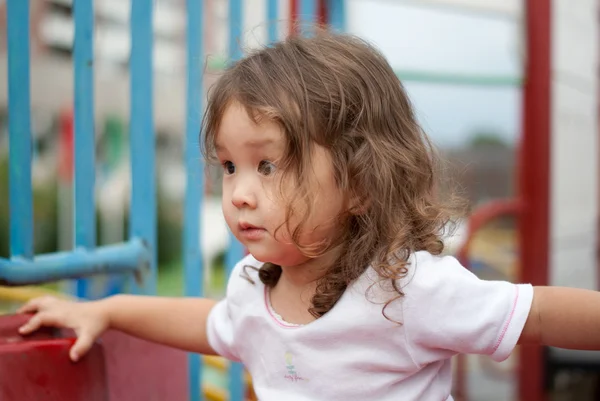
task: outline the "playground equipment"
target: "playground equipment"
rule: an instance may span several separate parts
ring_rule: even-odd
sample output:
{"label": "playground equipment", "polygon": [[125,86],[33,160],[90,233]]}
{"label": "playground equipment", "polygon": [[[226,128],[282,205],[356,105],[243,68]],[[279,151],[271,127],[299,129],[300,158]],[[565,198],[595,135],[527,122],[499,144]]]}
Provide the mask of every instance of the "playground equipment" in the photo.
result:
{"label": "playground equipment", "polygon": [[[472,227],[474,231],[486,222],[503,214],[513,214],[517,217],[519,238],[518,281],[542,285],[562,285],[594,289],[598,289],[598,262],[597,258],[598,218],[598,76],[596,60],[598,52],[598,5],[596,1],[584,1],[566,13],[567,4],[561,1],[531,0],[525,2],[524,17],[526,28],[526,50],[523,95],[523,129],[520,149],[519,182],[519,196],[517,200],[493,205],[473,215]],[[589,370],[600,371],[600,355],[596,352],[572,352],[535,346],[522,346],[518,348],[517,394],[519,400],[543,400],[553,384],[554,376],[560,369]],[[465,393],[463,359],[458,360],[457,389],[462,400],[469,399]],[[572,43],[580,43],[582,48],[574,49]],[[461,259],[466,260],[466,247]]]}
{"label": "playground equipment", "polygon": [[67,352],[74,341],[74,334],[67,331],[46,329],[26,338],[19,336],[16,329],[27,320],[25,316],[9,315],[0,320],[0,371],[4,379],[0,381],[0,397],[4,400],[31,400],[42,399],[50,401],[67,400],[79,401],[90,400],[112,400],[185,399],[187,395],[187,382],[185,363],[185,353],[139,340],[116,332],[108,332],[95,344],[90,353],[77,364],[70,363]]}
{"label": "playground equipment", "polygon": [[[153,1],[131,0],[131,58],[130,141],[132,178],[129,237],[126,242],[96,248],[94,188],[95,184],[94,129],[94,9],[92,0],[76,0],[73,7],[75,29],[73,47],[74,89],[74,247],[72,251],[46,255],[33,255],[33,233],[31,163],[29,0],[8,0],[7,5],[7,22],[9,102],[10,167],[11,259],[0,261],[0,285],[19,286],[69,279],[75,279],[74,297],[87,298],[90,293],[91,277],[100,274],[121,274],[128,278],[124,291],[153,295],[156,291],[156,204],[153,109]],[[86,362],[75,367],[68,364],[68,358],[58,360],[72,342],[73,334],[60,331],[47,331],[26,339],[15,337],[18,317],[4,317],[0,369],[5,384],[8,371],[31,372],[29,361],[53,366],[53,373],[65,375],[80,374],[81,386],[97,389],[93,396],[114,401],[125,399],[201,399],[202,358],[197,355],[188,355],[187,375],[183,353],[139,341],[117,333],[108,333]],[[185,200],[185,233],[184,238],[185,296],[201,296],[203,291],[202,260],[199,237],[199,213],[204,185],[198,139],[203,93],[203,0],[188,0],[186,13],[187,83],[187,120],[185,154],[187,185]],[[49,383],[59,383],[60,378],[46,375],[42,381],[43,372],[38,370],[17,379],[23,380],[18,388],[28,387],[28,395],[19,392],[18,399],[83,399],[76,389],[54,389],[61,392],[53,398],[47,394]],[[210,388],[205,389],[206,398],[238,400],[247,399],[242,367],[238,364],[226,365],[213,358],[207,360],[210,367],[230,370],[228,396]],[[229,5],[229,59],[236,60],[243,54],[238,42],[242,31],[242,0],[230,0]],[[294,21],[300,14],[308,23],[316,16],[318,1],[305,0],[293,6]],[[335,27],[344,27],[344,2],[335,0],[328,3],[329,19]],[[227,255],[227,264],[229,268],[244,255],[240,244],[233,239]],[[266,9],[269,22],[280,19],[277,0],[268,0]],[[9,387],[2,385],[2,399],[16,399]],[[273,23],[268,32],[270,41],[277,40],[278,32]],[[23,352],[35,357],[16,360],[14,356]],[[102,372],[102,364],[106,365],[106,377]],[[12,291],[11,296],[19,298],[18,293]],[[320,10],[326,9],[322,0]]]}
{"label": "playground equipment", "polygon": [[[539,285],[556,284],[597,288],[596,251],[598,206],[597,77],[595,60],[598,53],[597,1],[524,0],[523,19],[526,23],[526,50],[523,95],[523,128],[519,170],[520,188],[518,201],[504,211],[519,212],[519,280]],[[130,232],[127,242],[96,248],[94,212],[93,0],[75,0],[75,34],[73,58],[75,89],[75,186],[74,251],[48,255],[33,255],[32,239],[31,152],[29,57],[29,1],[7,0],[8,19],[11,242],[11,260],[0,260],[0,283],[12,285],[34,284],[69,278],[76,280],[74,297],[88,298],[91,276],[101,273],[123,274],[127,279],[127,292],[151,294],[156,292],[156,207],[155,200],[152,56],[152,2],[145,0],[131,0],[131,99],[130,140],[132,179]],[[109,400],[150,398],[134,392],[123,398],[123,388],[132,391],[131,384],[118,381],[121,376],[150,388],[159,399],[200,399],[203,367],[229,371],[228,395],[216,388],[203,388],[206,399],[238,401],[251,396],[246,390],[252,385],[239,364],[228,364],[218,358],[202,358],[185,354],[109,332],[97,349],[97,364],[105,363],[107,375],[82,376],[82,382],[95,380]],[[185,295],[202,296],[201,252],[198,226],[203,184],[198,145],[199,112],[202,108],[203,1],[187,0],[187,95],[185,231]],[[558,351],[531,346],[518,349],[518,400],[542,401],[547,367],[583,366],[585,361],[578,354],[565,356]],[[0,319],[0,337],[11,339],[0,343],[0,378],[7,369],[16,370],[12,357],[17,352],[38,350],[51,342],[54,355],[64,351],[72,339],[70,333],[46,331],[25,340],[13,336],[18,320]],[[282,18],[328,21],[334,29],[346,29],[344,0],[290,0],[290,14],[282,17],[278,0],[267,0],[266,21]],[[242,0],[229,0],[229,60],[240,58],[242,51],[237,42],[242,33]],[[478,85],[518,85],[514,79],[478,80],[442,76],[430,77],[398,71],[401,79],[442,83]],[[244,251],[233,239],[226,259],[229,269]],[[37,294],[20,289],[3,294],[21,300]],[[461,381],[460,358],[456,391],[461,400],[469,397]],[[276,24],[269,25],[268,40],[277,40]],[[600,361],[593,353],[585,353],[585,360]],[[461,255],[464,263],[468,266],[468,255]],[[53,365],[66,371],[74,367]],[[10,399],[9,393],[0,393],[1,398]]]}

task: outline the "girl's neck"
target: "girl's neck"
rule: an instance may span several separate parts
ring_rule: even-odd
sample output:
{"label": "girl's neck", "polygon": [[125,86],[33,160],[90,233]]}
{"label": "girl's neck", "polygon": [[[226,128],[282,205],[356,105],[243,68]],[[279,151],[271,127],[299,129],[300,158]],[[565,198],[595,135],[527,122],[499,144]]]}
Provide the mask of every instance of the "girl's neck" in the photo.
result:
{"label": "girl's neck", "polygon": [[282,273],[277,285],[283,284],[287,287],[295,287],[299,288],[310,287],[317,284],[315,283],[325,274],[325,270],[321,264],[320,264],[318,259],[312,259],[300,265],[286,267],[281,265]]}
{"label": "girl's neck", "polygon": [[319,257],[309,259],[301,264],[293,266],[281,266],[282,273],[278,283],[290,288],[306,289],[307,288],[316,288],[317,281],[324,276],[336,259],[340,250],[336,247]]}
{"label": "girl's neck", "polygon": [[282,273],[275,287],[270,290],[270,297],[271,307],[288,323],[306,325],[316,319],[310,314],[309,310],[312,305],[312,299],[315,293],[318,281],[325,273],[325,269],[318,259],[312,259],[300,265],[286,267],[282,265]]}
{"label": "girl's neck", "polygon": [[282,266],[282,273],[276,285],[271,291],[271,303],[273,308],[286,320],[290,323],[306,324],[316,319],[308,311],[312,305],[312,299],[315,293],[318,281],[321,278],[326,274],[328,269],[337,257],[339,250],[333,249],[321,257],[310,259],[302,264],[294,266]]}

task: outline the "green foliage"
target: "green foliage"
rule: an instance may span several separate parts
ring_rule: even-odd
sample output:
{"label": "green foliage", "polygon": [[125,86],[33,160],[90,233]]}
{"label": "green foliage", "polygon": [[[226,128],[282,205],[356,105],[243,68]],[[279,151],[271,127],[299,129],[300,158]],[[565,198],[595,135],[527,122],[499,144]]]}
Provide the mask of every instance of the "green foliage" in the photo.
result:
{"label": "green foliage", "polygon": [[9,254],[9,248],[10,242],[9,235],[9,215],[8,192],[8,159],[6,158],[0,158],[0,257],[6,258]]}
{"label": "green foliage", "polygon": [[[57,246],[57,237],[56,233],[57,219],[57,197],[56,184],[54,181],[45,185],[34,188],[33,195],[34,237],[34,249],[36,254],[52,252],[56,250]],[[0,159],[0,257],[5,258],[9,256],[10,248],[10,221],[9,198],[9,167],[8,158],[5,157]]]}
{"label": "green foliage", "polygon": [[[33,191],[34,217],[34,248],[36,254],[55,252],[58,248],[58,197],[56,180],[52,180],[41,186],[35,186]],[[157,221],[158,259],[159,265],[172,266],[173,262],[181,259],[182,245],[182,222],[181,208],[173,202],[168,201],[163,197],[159,196],[157,202],[158,206]],[[9,187],[9,172],[8,157],[0,158],[0,257],[5,258],[9,257],[10,249],[10,216],[8,191]],[[102,222],[96,210],[97,234],[98,239]],[[127,212],[124,224],[127,229],[129,217]]]}
{"label": "green foliage", "polygon": [[158,260],[159,266],[164,267],[173,266],[173,262],[181,260],[183,248],[182,239],[182,218],[181,207],[173,202],[159,196],[157,200],[157,219],[158,229],[157,233],[158,249]]}
{"label": "green foliage", "polygon": [[474,133],[471,137],[470,144],[470,148],[485,147],[496,147],[507,148],[508,145],[501,135],[495,132],[486,130],[482,130]]}

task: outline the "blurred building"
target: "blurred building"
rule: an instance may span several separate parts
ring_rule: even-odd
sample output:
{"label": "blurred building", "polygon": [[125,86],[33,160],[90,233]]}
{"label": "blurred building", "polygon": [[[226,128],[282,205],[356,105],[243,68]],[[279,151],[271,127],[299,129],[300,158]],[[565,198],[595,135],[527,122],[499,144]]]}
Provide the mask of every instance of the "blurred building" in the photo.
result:
{"label": "blurred building", "polygon": [[516,157],[515,149],[507,146],[491,145],[480,145],[444,151],[445,166],[443,175],[445,184],[449,186],[453,191],[458,191],[460,196],[474,206],[496,199],[505,199],[515,197],[517,192]]}
{"label": "blurred building", "polygon": [[[31,14],[31,87],[32,129],[37,141],[50,145],[42,149],[52,152],[60,126],[60,115],[73,106],[73,70],[71,57],[74,32],[73,0],[37,0],[30,2]],[[154,5],[154,121],[156,129],[158,157],[165,162],[182,160],[183,140],[186,122],[185,110],[186,54],[185,48],[186,0],[155,0]],[[100,143],[108,125],[120,118],[122,127],[128,127],[130,101],[130,88],[128,62],[131,45],[129,20],[131,0],[95,0],[94,60],[96,133]],[[228,0],[206,0],[204,14],[204,90],[214,83],[227,58],[228,40]],[[260,45],[266,43],[265,0],[245,0],[243,17],[244,47]],[[6,2],[1,2],[0,10],[0,127],[5,119],[8,100],[6,38]],[[288,16],[287,0],[280,0],[280,16]],[[6,131],[0,133],[0,152],[6,151]],[[181,171],[173,181],[183,184]],[[178,167],[174,166],[169,171],[174,174]],[[201,109],[196,118],[201,119]],[[287,28],[282,25],[282,33]]]}
{"label": "blurred building", "polygon": [[[31,0],[31,82],[32,128],[38,150],[34,167],[34,179],[56,175],[55,168],[60,157],[58,137],[64,123],[64,112],[73,106],[73,85],[72,49],[74,28],[72,0]],[[100,166],[99,170],[114,176],[110,187],[122,194],[127,194],[129,185],[127,168],[113,168],[120,157],[127,157],[127,134],[130,100],[130,88],[128,62],[131,45],[129,24],[131,0],[95,0],[94,63],[96,132],[98,139],[99,164],[110,164],[109,168]],[[159,179],[166,195],[178,200],[184,192],[185,174],[182,163],[183,141],[186,121],[185,110],[186,54],[185,50],[186,0],[156,0],[154,12],[154,119],[157,136],[157,151]],[[493,148],[477,147],[446,151],[449,161],[446,172],[452,182],[459,183],[466,197],[473,204],[494,198],[511,196],[514,192],[514,150]],[[204,45],[206,57],[204,61],[204,90],[213,84],[226,60],[228,48],[228,0],[205,0]],[[245,0],[243,17],[244,47],[254,47],[266,43],[267,24],[275,22],[265,22],[266,0]],[[6,2],[0,3],[0,122],[0,155],[7,150],[6,115],[7,105]],[[490,1],[484,4],[476,0],[413,0],[420,3],[510,14],[520,13],[520,1]],[[282,37],[289,28],[285,21],[289,14],[289,0],[280,0],[279,5],[281,21],[277,21]],[[209,191],[218,191],[217,179],[208,183]],[[124,195],[105,197],[120,198]],[[201,119],[201,110],[196,117]]]}

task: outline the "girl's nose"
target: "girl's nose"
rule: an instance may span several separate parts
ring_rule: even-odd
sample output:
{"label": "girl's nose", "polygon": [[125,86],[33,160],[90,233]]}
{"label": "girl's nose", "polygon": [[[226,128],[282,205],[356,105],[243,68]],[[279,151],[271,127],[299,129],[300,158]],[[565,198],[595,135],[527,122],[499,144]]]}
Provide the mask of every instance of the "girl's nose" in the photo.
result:
{"label": "girl's nose", "polygon": [[244,184],[235,186],[232,196],[232,204],[237,208],[249,208],[253,209],[257,207],[256,196],[250,185]]}

